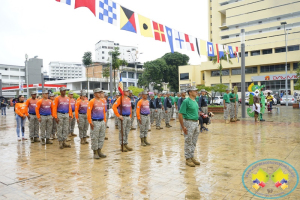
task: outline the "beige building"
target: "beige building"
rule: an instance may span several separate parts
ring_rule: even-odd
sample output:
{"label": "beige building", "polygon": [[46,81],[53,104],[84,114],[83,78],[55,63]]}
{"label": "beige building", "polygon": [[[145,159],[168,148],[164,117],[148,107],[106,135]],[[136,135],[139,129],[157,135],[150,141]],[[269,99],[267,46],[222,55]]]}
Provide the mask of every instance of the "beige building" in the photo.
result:
{"label": "beige building", "polygon": [[[241,29],[245,29],[246,34],[245,38],[246,50],[246,56],[245,60],[246,66],[246,87],[252,82],[266,85],[266,89],[272,90],[275,92],[279,92],[285,89],[285,63],[286,59],[285,46],[285,35],[284,26],[280,24],[286,21],[288,53],[287,51],[288,71],[288,89],[293,95],[294,85],[296,82],[295,70],[298,68],[297,63],[300,62],[300,53],[299,49],[300,39],[300,2],[297,0],[285,0],[283,1],[275,0],[208,0],[209,18],[208,24],[209,36],[209,40],[215,44],[221,44],[240,47],[240,33]],[[211,61],[207,61],[198,66],[179,66],[179,84],[181,89],[194,82],[198,85],[204,85],[209,86],[220,83],[219,71],[217,69],[217,64],[213,65]],[[236,58],[231,58],[233,64],[229,64],[227,61],[223,61],[223,72],[222,83],[230,87],[237,86],[241,92],[241,61],[238,63]]]}

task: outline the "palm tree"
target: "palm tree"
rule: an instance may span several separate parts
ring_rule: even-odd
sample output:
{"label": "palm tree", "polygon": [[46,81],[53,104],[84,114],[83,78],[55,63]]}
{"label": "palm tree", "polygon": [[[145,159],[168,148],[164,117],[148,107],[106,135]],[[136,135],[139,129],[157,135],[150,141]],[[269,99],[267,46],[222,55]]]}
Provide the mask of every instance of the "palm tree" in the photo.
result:
{"label": "palm tree", "polygon": [[87,96],[89,99],[89,84],[88,71],[88,67],[89,67],[93,64],[92,59],[92,53],[88,51],[89,52],[85,52],[82,58],[82,62],[85,67],[86,67],[86,71],[87,85]]}
{"label": "palm tree", "polygon": [[[225,55],[219,58],[219,63],[218,67],[217,67],[220,73],[220,84],[222,84],[222,69],[223,71],[222,61],[227,61],[227,57]],[[211,60],[213,64],[216,64],[217,62],[217,58],[218,60],[217,56],[212,56],[214,57],[210,57],[209,60]],[[228,61],[231,65],[232,63],[232,62],[230,58],[230,56],[228,56]]]}

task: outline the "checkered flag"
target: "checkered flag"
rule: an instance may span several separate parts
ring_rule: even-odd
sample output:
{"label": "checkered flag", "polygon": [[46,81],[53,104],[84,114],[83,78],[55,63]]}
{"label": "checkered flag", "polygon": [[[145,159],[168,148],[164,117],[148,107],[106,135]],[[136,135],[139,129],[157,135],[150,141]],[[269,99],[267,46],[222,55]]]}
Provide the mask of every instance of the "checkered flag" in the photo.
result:
{"label": "checkered flag", "polygon": [[99,19],[107,22],[116,26],[117,26],[117,4],[114,2],[110,0],[99,0]]}

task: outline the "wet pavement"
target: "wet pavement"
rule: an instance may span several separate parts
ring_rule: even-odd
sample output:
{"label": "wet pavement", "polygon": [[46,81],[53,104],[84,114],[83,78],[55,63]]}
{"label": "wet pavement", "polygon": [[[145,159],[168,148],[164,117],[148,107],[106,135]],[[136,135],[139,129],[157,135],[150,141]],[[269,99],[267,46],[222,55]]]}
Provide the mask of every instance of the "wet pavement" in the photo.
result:
{"label": "wet pavement", "polygon": [[[225,125],[221,115],[215,115],[209,128],[208,132],[200,133],[194,157],[200,161],[202,165],[192,168],[185,165],[184,150],[184,137],[180,135],[179,122],[171,121],[172,128],[157,131],[154,126],[148,136],[151,146],[144,147],[140,146],[139,130],[132,130],[129,135],[129,146],[134,148],[132,152],[121,153],[118,141],[118,132],[114,126],[114,119],[109,119],[109,129],[105,132],[109,140],[105,141],[103,151],[108,157],[100,160],[94,160],[90,145],[81,145],[78,136],[71,139],[72,148],[60,150],[58,146],[58,141],[54,139],[54,144],[45,146],[38,143],[31,144],[29,140],[25,141],[17,141],[16,130],[16,122],[14,118],[13,109],[7,110],[8,116],[0,116],[0,199],[164,199],[260,199],[247,192],[242,183],[242,175],[245,169],[252,163],[262,159],[271,158],[283,160],[294,166],[296,170],[300,173],[300,110],[296,109],[281,107],[281,113],[264,114],[265,122],[256,125],[253,118],[246,118],[241,121]],[[300,199],[300,185],[292,193],[281,199]],[[26,137],[28,137],[28,124],[26,123]],[[78,135],[77,124],[74,133]]]}

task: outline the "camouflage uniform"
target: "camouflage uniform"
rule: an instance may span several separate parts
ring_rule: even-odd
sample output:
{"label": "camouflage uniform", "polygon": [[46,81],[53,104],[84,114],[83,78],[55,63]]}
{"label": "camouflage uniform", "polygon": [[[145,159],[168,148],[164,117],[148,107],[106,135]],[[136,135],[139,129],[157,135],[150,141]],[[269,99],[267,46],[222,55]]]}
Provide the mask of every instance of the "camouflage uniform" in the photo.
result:
{"label": "camouflage uniform", "polygon": [[55,118],[53,118],[52,127],[52,134],[53,138],[54,136],[57,131],[57,124],[55,120]]}
{"label": "camouflage uniform", "polygon": [[140,115],[141,120],[140,129],[140,138],[144,138],[147,137],[147,133],[149,128],[149,114],[148,116],[142,115]]}
{"label": "camouflage uniform", "polygon": [[188,120],[184,119],[184,125],[187,129],[187,134],[184,134],[185,142],[184,148],[185,152],[185,157],[186,159],[193,158],[194,156],[195,149],[197,142],[199,134],[198,121],[190,120]]}
{"label": "camouflage uniform", "polygon": [[134,118],[136,117],[136,109],[134,109],[136,108],[132,109],[132,113],[131,122],[131,127],[133,127]]}
{"label": "camouflage uniform", "polygon": [[104,143],[105,135],[105,129],[106,131],[105,122],[103,121],[93,121],[94,128],[92,131],[92,129],[90,130],[91,140],[91,149],[94,150],[102,149]]}
{"label": "camouflage uniform", "polygon": [[226,109],[224,109],[224,119],[227,120],[228,118],[228,116],[230,113],[231,106],[230,103],[225,103],[226,107]]}
{"label": "camouflage uniform", "polygon": [[117,116],[114,116],[115,122],[115,126],[118,126],[118,120]]}
{"label": "camouflage uniform", "polygon": [[234,102],[236,103],[236,108],[235,113],[236,111],[235,115],[237,118],[238,114],[239,102],[238,101]]}
{"label": "camouflage uniform", "polygon": [[79,116],[78,115],[79,124],[78,122],[79,133],[79,137],[82,138],[86,138],[87,136],[87,132],[89,124],[88,120],[87,119],[87,115],[85,114],[78,114]]}
{"label": "camouflage uniform", "polygon": [[51,134],[52,128],[53,119],[52,115],[45,116],[41,115],[40,118],[41,119],[40,128],[41,133],[40,134],[42,140],[45,139],[49,139]]}
{"label": "camouflage uniform", "polygon": [[39,138],[39,122],[36,115],[29,114],[30,118],[29,123],[29,127],[30,135],[29,137],[31,138],[36,137],[34,138]]}
{"label": "camouflage uniform", "polygon": [[[170,121],[171,117],[172,108],[167,108],[167,113],[165,113],[165,122],[167,125]],[[165,111],[164,110],[164,112],[165,112]]]}
{"label": "camouflage uniform", "polygon": [[57,125],[57,133],[58,141],[63,141],[67,140],[67,137],[69,133],[69,113],[61,114],[63,113],[57,113],[57,118],[59,119],[59,123]]}
{"label": "camouflage uniform", "polygon": [[160,109],[155,109],[158,111],[156,112],[155,113],[156,127],[160,127],[161,123],[161,118],[162,114],[161,116],[162,110],[163,109],[158,108]]}
{"label": "camouflage uniform", "polygon": [[155,115],[156,113],[155,110],[157,109],[151,108],[150,111],[150,123],[153,124],[155,119]]}
{"label": "camouflage uniform", "polygon": [[231,102],[230,105],[230,118],[234,118],[235,116],[235,102]]}
{"label": "camouflage uniform", "polygon": [[[123,116],[123,124],[122,122],[123,128],[123,145],[127,145],[128,143],[128,135],[130,131],[131,127],[131,120],[129,116]],[[119,135],[119,144],[122,145],[122,141],[121,128],[121,121],[122,120],[118,119],[118,123]]]}
{"label": "camouflage uniform", "polygon": [[69,133],[74,133],[75,123],[75,112],[73,112],[72,115],[73,117],[69,123],[69,129],[70,129]]}

